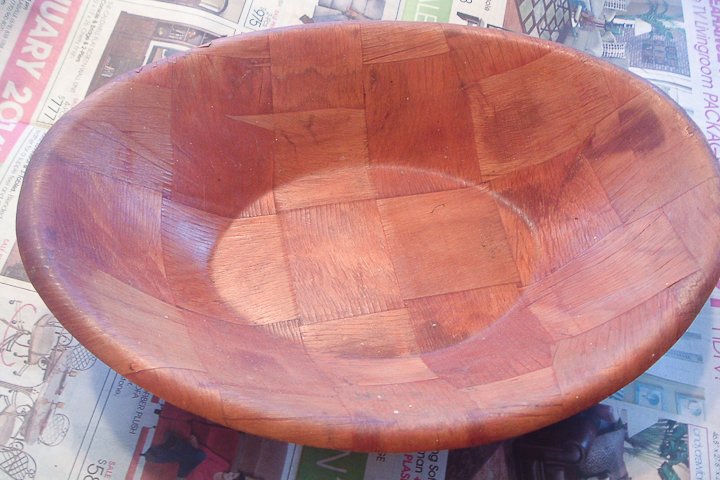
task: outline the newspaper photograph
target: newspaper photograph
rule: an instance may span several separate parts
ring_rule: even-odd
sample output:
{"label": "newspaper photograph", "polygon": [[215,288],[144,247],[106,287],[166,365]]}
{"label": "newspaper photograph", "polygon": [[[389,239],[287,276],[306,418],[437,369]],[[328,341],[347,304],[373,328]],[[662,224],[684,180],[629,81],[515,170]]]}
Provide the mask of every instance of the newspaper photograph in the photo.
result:
{"label": "newspaper photograph", "polygon": [[23,175],[32,154],[49,127],[82,99],[124,73],[221,37],[279,27],[322,22],[397,20],[448,23],[509,30],[566,45],[630,71],[650,81],[681,106],[699,126],[717,157],[720,147],[720,0],[0,0],[0,309],[0,479],[71,480],[259,479],[266,480],[322,479],[427,480],[633,479],[720,480],[720,404],[715,400],[720,390],[720,287],[716,289],[694,323],[675,346],[648,371],[603,402],[558,424],[504,442],[456,450],[397,454],[345,452],[289,444],[228,429],[173,406],[132,384],[96,359],[62,327],[32,288],[19,256],[15,236],[15,210]]}

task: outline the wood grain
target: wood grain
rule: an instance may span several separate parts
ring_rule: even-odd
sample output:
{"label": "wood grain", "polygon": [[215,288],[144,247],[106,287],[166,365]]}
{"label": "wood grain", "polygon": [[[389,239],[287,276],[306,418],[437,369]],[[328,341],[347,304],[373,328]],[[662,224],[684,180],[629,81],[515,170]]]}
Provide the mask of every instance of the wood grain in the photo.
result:
{"label": "wood grain", "polygon": [[101,360],[143,387],[177,405],[231,427],[282,440],[337,449],[404,452],[464,447],[517,435],[562,419],[604,398],[647,369],[679,338],[702,306],[720,277],[720,172],[699,130],[674,104],[635,76],[555,44],[488,29],[378,22],[294,28],[227,38],[128,74],[102,88],[63,117],[46,136],[29,165],[19,202],[18,245],[29,276],[55,316]]}
{"label": "wood grain", "polygon": [[[370,64],[363,69],[365,85],[368,151],[380,197],[391,197],[451,189],[480,183],[480,170],[476,155],[470,105],[455,70],[447,68],[451,57],[448,53],[386,63]],[[398,142],[397,137],[409,138],[413,141]],[[443,115],[437,115],[438,105],[442,105]]]}
{"label": "wood grain", "polygon": [[[278,210],[287,210],[344,201],[353,201],[378,197],[370,176],[366,134],[366,121],[363,109],[347,109],[343,108],[305,111],[257,116],[243,116],[231,117],[239,121],[263,128],[274,133],[273,197]],[[344,142],[338,142],[337,138],[345,138]]]}
{"label": "wood grain", "polygon": [[491,195],[479,188],[464,188],[385,199],[377,201],[380,210],[392,260],[404,299],[411,299],[520,281],[517,269],[513,260],[497,207]]}

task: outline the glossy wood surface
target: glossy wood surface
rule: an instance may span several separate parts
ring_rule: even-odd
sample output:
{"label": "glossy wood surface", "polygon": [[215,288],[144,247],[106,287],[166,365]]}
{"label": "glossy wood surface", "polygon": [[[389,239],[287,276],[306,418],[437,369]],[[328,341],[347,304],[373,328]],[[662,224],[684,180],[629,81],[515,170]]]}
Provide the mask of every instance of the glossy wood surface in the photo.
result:
{"label": "glossy wood surface", "polygon": [[237,429],[302,444],[364,451],[418,451],[461,447],[511,437],[556,421],[600,401],[644,371],[678,339],[702,306],[720,276],[720,178],[714,158],[696,127],[662,94],[630,74],[557,45],[494,30],[430,24],[354,23],[287,29],[228,38],[125,75],[76,106],[52,128],[32,159],[20,197],[18,239],[28,274],[53,313],[93,353],[127,378],[178,406]]}

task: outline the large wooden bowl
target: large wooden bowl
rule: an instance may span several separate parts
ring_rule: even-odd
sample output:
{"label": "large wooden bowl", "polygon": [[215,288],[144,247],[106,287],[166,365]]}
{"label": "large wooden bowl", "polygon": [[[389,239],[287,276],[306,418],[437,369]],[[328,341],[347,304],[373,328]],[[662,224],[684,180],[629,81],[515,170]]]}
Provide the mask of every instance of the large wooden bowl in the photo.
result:
{"label": "large wooden bowl", "polygon": [[59,320],[99,358],[132,381],[180,407],[241,430],[302,444],[366,451],[408,451],[460,447],[510,437],[554,422],[597,402],[644,371],[670,347],[697,314],[720,275],[720,176],[714,159],[698,129],[662,94],[628,73],[554,44],[492,30],[425,24],[356,23],[313,28],[294,28],[226,39],[136,71],[90,96],[53,127],[31,161],[20,199],[17,238],[30,279]]}

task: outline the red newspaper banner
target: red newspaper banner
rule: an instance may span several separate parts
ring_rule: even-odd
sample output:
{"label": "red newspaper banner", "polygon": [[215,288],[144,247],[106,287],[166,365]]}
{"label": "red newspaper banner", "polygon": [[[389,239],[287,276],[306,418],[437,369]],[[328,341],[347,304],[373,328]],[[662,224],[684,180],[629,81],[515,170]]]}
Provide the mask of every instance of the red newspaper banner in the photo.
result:
{"label": "red newspaper banner", "polygon": [[0,159],[4,160],[7,150],[13,146],[22,132],[22,128],[16,128],[21,123],[29,124],[32,115],[37,106],[54,68],[69,34],[82,2],[81,0],[35,0],[16,44],[0,79]]}

